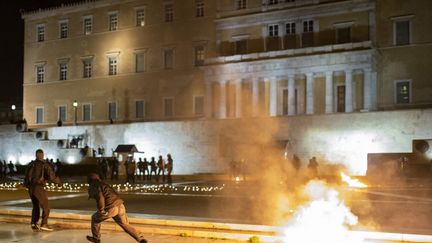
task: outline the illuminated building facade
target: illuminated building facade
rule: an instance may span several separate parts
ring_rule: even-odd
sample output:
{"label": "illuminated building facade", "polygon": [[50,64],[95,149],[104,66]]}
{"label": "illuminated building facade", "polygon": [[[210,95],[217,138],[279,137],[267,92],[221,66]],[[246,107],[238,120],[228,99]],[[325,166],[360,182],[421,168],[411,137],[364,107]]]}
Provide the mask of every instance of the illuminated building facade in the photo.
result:
{"label": "illuminated building facade", "polygon": [[[432,9],[431,1],[379,0],[154,0],[100,0],[23,13],[25,23],[24,90],[24,116],[31,128],[48,128],[53,130],[60,120],[63,126],[73,125],[76,119],[79,126],[72,128],[78,131],[80,127],[97,126],[111,123],[145,127],[151,121],[163,126],[166,121],[176,120],[182,123],[199,119],[195,125],[187,126],[190,130],[206,128],[200,122],[211,124],[236,120],[275,119],[280,129],[276,139],[304,141],[283,127],[305,125],[312,129],[320,127],[319,120],[323,120],[335,131],[349,129],[350,120],[359,120],[358,129],[362,130],[370,118],[385,122],[388,110],[410,110],[407,114],[413,114],[432,107],[432,85],[430,81],[432,58],[432,33],[426,31],[432,20],[428,10]],[[407,137],[390,136],[400,143],[405,138],[410,148],[410,138],[428,130],[421,127]],[[370,133],[361,138],[372,143],[379,141]],[[307,144],[297,146],[308,157]],[[215,134],[210,142],[221,143]],[[376,146],[375,153],[380,148],[385,152],[387,148]],[[360,157],[365,158],[366,149]]]}

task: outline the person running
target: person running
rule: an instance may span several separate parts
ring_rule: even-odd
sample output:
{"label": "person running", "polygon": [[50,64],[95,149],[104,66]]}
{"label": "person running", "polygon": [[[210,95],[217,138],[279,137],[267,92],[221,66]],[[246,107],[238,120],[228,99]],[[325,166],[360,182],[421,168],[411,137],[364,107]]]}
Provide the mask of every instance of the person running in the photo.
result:
{"label": "person running", "polygon": [[123,200],[119,196],[115,190],[108,184],[101,180],[97,173],[92,173],[87,176],[87,181],[89,185],[88,190],[89,199],[91,198],[96,200],[97,206],[97,211],[91,216],[91,226],[92,236],[85,236],[88,241],[97,243],[101,242],[101,235],[100,231],[102,222],[110,218],[112,218],[121,228],[138,242],[143,243],[147,243],[147,241],[134,227],[130,225]]}
{"label": "person running", "polygon": [[[48,181],[59,184],[61,180],[57,177],[56,177],[48,162],[44,160],[44,153],[42,149],[38,149],[36,152],[36,159],[28,164],[27,168],[26,168],[24,184],[28,189],[28,192],[33,206],[31,220],[31,228],[35,231],[43,230],[46,231],[54,231],[48,224],[48,219],[50,211],[48,200],[44,187],[46,181]],[[40,206],[43,210],[42,215],[42,219],[40,227],[38,223],[40,218]]]}

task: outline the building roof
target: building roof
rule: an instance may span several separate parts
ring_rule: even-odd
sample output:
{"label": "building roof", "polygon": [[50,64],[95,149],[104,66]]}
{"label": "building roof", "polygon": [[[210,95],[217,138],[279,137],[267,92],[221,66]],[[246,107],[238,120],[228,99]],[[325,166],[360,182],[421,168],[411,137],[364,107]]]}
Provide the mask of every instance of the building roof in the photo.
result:
{"label": "building roof", "polygon": [[135,145],[133,144],[120,144],[122,145],[118,145],[114,152],[121,153],[131,153],[138,152],[138,151]]}

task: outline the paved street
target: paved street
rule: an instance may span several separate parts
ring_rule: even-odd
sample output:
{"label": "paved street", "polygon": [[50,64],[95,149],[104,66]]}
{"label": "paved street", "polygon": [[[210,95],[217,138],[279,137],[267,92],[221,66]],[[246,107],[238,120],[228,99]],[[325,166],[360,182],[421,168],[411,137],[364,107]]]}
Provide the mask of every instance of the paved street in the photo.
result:
{"label": "paved street", "polygon": [[[32,232],[28,225],[18,224],[10,224],[0,223],[0,243],[21,242],[28,242],[37,243],[41,242],[56,243],[61,243],[65,242],[72,243],[79,243],[88,242],[85,238],[86,235],[90,234],[90,230],[64,229],[56,230],[52,232]],[[227,243],[234,243],[238,241],[226,240],[221,240],[198,238],[163,235],[146,235],[147,240],[152,243]],[[136,242],[130,236],[122,232],[102,231],[102,239],[104,243],[131,243]]]}

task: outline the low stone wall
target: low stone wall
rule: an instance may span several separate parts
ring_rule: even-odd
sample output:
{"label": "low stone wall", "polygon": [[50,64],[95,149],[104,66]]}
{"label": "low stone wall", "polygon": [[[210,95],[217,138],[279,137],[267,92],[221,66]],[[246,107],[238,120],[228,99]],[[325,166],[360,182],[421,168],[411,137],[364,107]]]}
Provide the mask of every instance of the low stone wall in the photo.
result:
{"label": "low stone wall", "polygon": [[140,152],[134,155],[138,157],[156,157],[160,154],[166,157],[166,153],[172,153],[174,160],[174,174],[209,173],[219,173],[226,170],[231,160],[246,159],[247,163],[267,163],[265,155],[269,152],[275,158],[282,158],[285,146],[289,156],[295,154],[299,156],[304,167],[312,156],[316,156],[319,163],[345,164],[352,174],[363,175],[366,171],[368,153],[396,152],[412,152],[412,140],[432,138],[432,109],[414,110],[322,115],[269,118],[254,118],[215,120],[180,121],[160,122],[146,122],[126,124],[69,126],[45,128],[47,140],[36,139],[35,132],[17,133],[14,126],[0,126],[0,159],[17,161],[25,163],[34,157],[34,151],[38,148],[44,148],[47,157],[75,163],[80,160],[79,150],[62,148],[57,147],[57,141],[81,135],[83,136],[82,144],[97,149],[101,144],[105,149],[105,156],[110,155],[118,144],[135,144]]}

